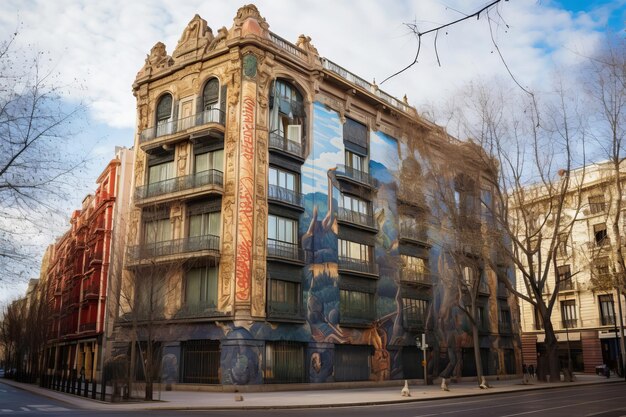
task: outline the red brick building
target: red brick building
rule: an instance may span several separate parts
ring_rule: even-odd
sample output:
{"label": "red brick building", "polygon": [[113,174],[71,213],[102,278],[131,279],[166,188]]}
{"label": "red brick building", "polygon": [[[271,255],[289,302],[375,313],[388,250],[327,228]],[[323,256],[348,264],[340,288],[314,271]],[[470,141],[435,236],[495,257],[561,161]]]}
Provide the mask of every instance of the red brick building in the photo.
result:
{"label": "red brick building", "polygon": [[80,372],[83,367],[87,379],[94,377],[99,370],[107,327],[107,317],[113,313],[107,311],[107,302],[111,289],[120,275],[125,241],[125,229],[124,216],[130,195],[130,182],[134,151],[118,147],[116,154],[98,178],[95,192],[86,196],[80,209],[72,213],[69,230],[49,248],[49,260],[46,273],[48,285],[48,302],[51,309],[46,356],[47,372]]}

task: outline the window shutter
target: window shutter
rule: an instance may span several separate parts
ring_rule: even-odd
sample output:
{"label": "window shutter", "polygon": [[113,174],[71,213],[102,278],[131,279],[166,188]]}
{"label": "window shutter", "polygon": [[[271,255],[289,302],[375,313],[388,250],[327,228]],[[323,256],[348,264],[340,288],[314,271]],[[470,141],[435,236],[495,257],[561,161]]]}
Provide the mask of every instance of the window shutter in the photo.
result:
{"label": "window shutter", "polygon": [[343,126],[343,132],[344,146],[350,151],[367,157],[368,143],[368,130],[366,126],[351,119],[347,118]]}
{"label": "window shutter", "polygon": [[295,142],[300,143],[301,141],[301,132],[302,126],[300,125],[288,125],[287,128],[287,139]]}

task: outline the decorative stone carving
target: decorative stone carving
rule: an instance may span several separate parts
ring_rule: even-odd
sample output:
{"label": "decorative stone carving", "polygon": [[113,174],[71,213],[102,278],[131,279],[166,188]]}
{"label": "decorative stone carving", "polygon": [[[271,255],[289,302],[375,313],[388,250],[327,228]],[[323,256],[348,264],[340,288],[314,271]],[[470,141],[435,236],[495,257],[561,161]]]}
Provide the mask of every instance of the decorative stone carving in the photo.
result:
{"label": "decorative stone carving", "polygon": [[[224,43],[224,42],[228,36],[228,32],[227,28],[223,26],[219,29],[218,30],[218,34],[208,42],[204,49],[203,54],[205,54],[216,49],[220,43]],[[212,33],[211,36],[212,38]]]}
{"label": "decorative stone carving", "polygon": [[179,58],[188,53],[201,48],[205,51],[207,46],[214,38],[211,28],[207,26],[207,22],[197,14],[196,14],[188,24],[178,42],[173,54],[173,58]]}
{"label": "decorative stone carving", "polygon": [[173,65],[174,61],[171,57],[167,55],[166,49],[165,45],[161,42],[157,42],[152,48],[149,55],[147,55],[144,66],[137,74],[137,78],[151,75],[155,71],[170,67]]}
{"label": "decorative stone carving", "polygon": [[258,10],[254,4],[249,4],[241,7],[238,11],[234,21],[232,33],[233,37],[244,37],[251,34],[261,37],[268,37],[269,25],[266,21],[260,14]]}
{"label": "decorative stone carving", "polygon": [[178,161],[178,176],[184,176],[186,173],[187,158],[188,150],[188,145],[185,144],[179,148]]}
{"label": "decorative stone carving", "polygon": [[316,48],[312,45],[310,36],[305,36],[304,34],[300,34],[296,42],[296,46],[304,50],[310,55],[313,54],[311,55],[319,56],[319,54]]}

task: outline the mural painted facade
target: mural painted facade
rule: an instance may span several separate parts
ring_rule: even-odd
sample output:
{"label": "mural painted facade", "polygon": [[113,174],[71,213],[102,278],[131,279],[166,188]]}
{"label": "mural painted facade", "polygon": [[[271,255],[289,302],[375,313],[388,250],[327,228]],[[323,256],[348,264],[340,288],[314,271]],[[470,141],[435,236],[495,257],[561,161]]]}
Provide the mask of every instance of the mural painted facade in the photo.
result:
{"label": "mural painted facade", "polygon": [[[150,328],[160,352],[162,372],[170,382],[237,384],[320,382],[422,378],[422,353],[415,347],[415,338],[426,332],[430,376],[458,377],[475,375],[470,323],[458,307],[460,278],[446,249],[455,238],[449,231],[434,185],[447,181],[441,170],[447,152],[462,152],[462,146],[439,128],[418,118],[416,110],[318,55],[309,38],[302,35],[294,45],[275,35],[253,5],[240,8],[231,28],[215,36],[198,15],[189,23],[206,29],[193,32],[187,29],[171,59],[161,47],[158,57],[148,58],[135,83],[139,118],[135,180],[137,187],[131,237],[136,249],[126,262],[129,282],[145,282],[147,276],[163,276],[162,314],[142,321],[132,321],[137,309],[121,315],[112,355],[136,355],[128,346],[135,328],[140,341]],[[494,273],[481,270],[485,286],[479,297],[483,316],[480,346],[486,375],[517,373],[521,363],[516,299],[499,291]],[[179,172],[168,172],[171,161],[179,161]],[[198,232],[195,221],[201,217],[208,225]],[[190,101],[191,117],[185,113],[185,101]],[[211,218],[219,225],[211,230]]]}

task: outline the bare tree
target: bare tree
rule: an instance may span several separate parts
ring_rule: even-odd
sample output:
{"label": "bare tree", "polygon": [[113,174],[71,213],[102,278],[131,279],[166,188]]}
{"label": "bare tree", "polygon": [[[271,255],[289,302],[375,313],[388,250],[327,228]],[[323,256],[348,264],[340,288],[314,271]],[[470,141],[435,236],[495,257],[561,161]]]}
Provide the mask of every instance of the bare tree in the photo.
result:
{"label": "bare tree", "polygon": [[[559,287],[558,278],[554,288],[549,288],[548,280],[556,270],[556,253],[560,239],[571,234],[572,227],[580,209],[580,186],[582,178],[573,179],[569,174],[577,162],[575,157],[584,152],[585,130],[583,120],[576,107],[577,101],[568,97],[561,86],[557,84],[556,93],[539,108],[535,96],[520,96],[500,89],[493,83],[489,85],[471,85],[463,109],[458,110],[464,134],[476,141],[480,146],[474,155],[486,167],[490,167],[496,175],[485,177],[485,192],[481,192],[481,204],[495,223],[491,241],[497,256],[484,258],[490,269],[497,272],[498,279],[507,289],[532,306],[541,320],[545,333],[547,356],[542,373],[550,375],[552,381],[558,381],[560,373],[556,338],[551,319],[552,313],[558,299]],[[496,262],[497,258],[504,258],[517,269],[518,284],[517,289]]]}
{"label": "bare tree", "polygon": [[[613,185],[610,195],[609,208],[606,216],[611,218],[614,242],[610,247],[610,256],[612,260],[610,274],[592,277],[595,286],[607,290],[615,288],[617,290],[620,320],[623,320],[621,301],[622,294],[626,294],[626,267],[622,236],[624,224],[624,169],[623,164],[626,157],[626,42],[622,36],[608,35],[603,47],[595,56],[591,57],[583,76],[586,78],[588,95],[591,99],[594,117],[593,124],[597,133],[593,135],[594,141],[600,150],[602,156],[608,161],[612,168],[611,174]],[[626,355],[622,355],[622,369],[626,368]],[[623,353],[625,346],[624,337],[622,330],[621,343]],[[609,282],[603,282],[602,278],[609,278]],[[620,329],[625,325],[621,321]]]}
{"label": "bare tree", "polygon": [[35,251],[42,249],[32,241],[50,227],[51,215],[62,213],[59,202],[68,201],[67,197],[76,185],[78,176],[74,175],[83,167],[83,158],[75,156],[75,150],[67,146],[72,135],[72,123],[78,120],[83,109],[81,105],[73,107],[64,103],[61,97],[63,87],[54,72],[45,72],[41,63],[46,54],[40,53],[30,56],[16,47],[15,40],[19,34],[15,33],[7,40],[0,42],[0,150],[0,250],[0,285],[9,276],[14,276],[26,269],[34,268]]}

